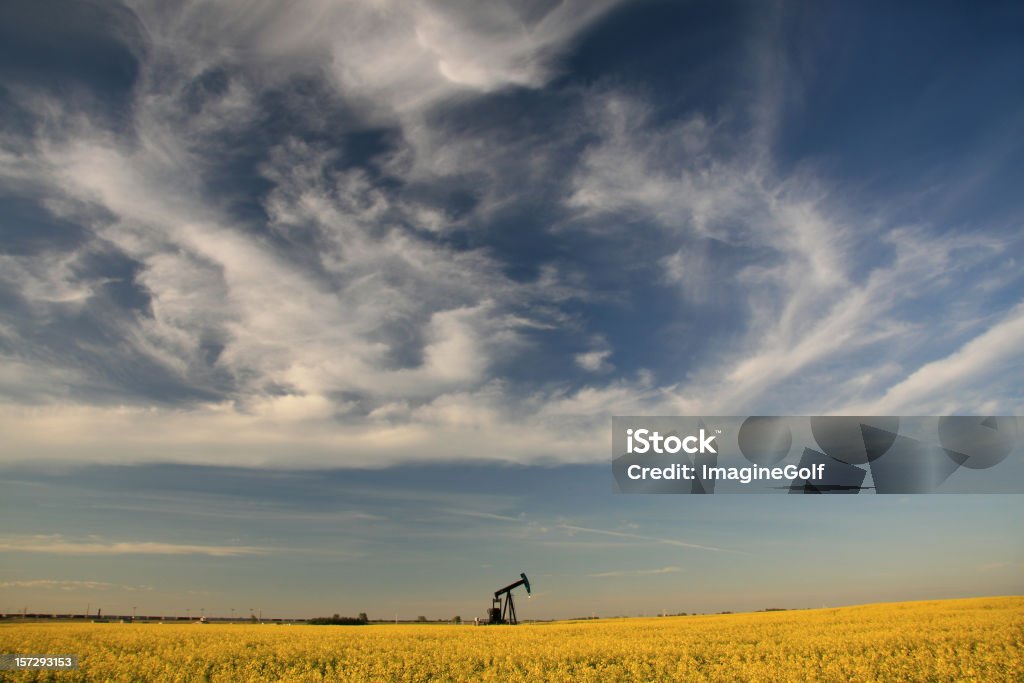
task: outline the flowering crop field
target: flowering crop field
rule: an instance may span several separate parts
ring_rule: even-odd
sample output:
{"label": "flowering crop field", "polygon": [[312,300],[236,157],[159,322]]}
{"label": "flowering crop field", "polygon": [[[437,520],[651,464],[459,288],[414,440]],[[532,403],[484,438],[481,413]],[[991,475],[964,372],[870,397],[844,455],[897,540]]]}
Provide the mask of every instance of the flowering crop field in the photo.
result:
{"label": "flowering crop field", "polygon": [[434,625],[331,626],[103,624],[7,624],[0,627],[0,652],[23,654],[78,654],[82,667],[76,671],[0,672],[7,680],[186,681],[523,681],[552,680],[583,681],[650,680],[693,681],[777,680],[1024,681],[1024,597],[993,598],[884,604],[842,608],[725,615],[601,620],[486,627]]}

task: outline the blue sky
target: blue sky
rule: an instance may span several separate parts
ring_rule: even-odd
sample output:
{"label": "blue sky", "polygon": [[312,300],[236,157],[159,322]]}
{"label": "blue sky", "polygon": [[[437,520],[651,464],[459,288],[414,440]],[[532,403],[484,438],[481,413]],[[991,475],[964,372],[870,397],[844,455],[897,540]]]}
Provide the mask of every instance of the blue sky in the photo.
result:
{"label": "blue sky", "polygon": [[482,612],[488,593],[525,570],[535,579],[532,616],[710,610],[1021,592],[1020,496],[950,496],[811,502],[734,496],[705,499],[612,495],[607,449],[612,414],[1022,414],[1024,107],[1023,13],[1014,3],[889,3],[391,2],[192,2],[12,2],[0,9],[0,461],[5,512],[0,537],[0,609],[143,605],[154,611],[261,607],[280,614],[365,611],[438,616]]}

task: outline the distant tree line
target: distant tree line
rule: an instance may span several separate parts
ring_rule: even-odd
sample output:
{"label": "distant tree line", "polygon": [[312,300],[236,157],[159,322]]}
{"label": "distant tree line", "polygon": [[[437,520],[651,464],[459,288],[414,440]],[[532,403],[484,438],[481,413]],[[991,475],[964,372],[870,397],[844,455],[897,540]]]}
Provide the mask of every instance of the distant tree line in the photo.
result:
{"label": "distant tree line", "polygon": [[319,617],[308,620],[308,623],[314,625],[365,625],[369,621],[366,613],[361,613],[356,617],[343,617],[336,613],[329,617]]}

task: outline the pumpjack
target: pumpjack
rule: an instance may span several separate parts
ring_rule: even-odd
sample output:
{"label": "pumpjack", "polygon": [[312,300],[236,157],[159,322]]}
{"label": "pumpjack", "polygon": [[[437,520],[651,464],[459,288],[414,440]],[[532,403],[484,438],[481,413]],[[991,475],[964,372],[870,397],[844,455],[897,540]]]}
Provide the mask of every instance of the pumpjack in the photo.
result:
{"label": "pumpjack", "polygon": [[520,579],[494,592],[492,603],[492,607],[488,610],[489,624],[507,624],[514,625],[518,623],[513,599],[513,589],[524,585],[529,598],[531,594],[530,583],[525,573],[520,573]]}

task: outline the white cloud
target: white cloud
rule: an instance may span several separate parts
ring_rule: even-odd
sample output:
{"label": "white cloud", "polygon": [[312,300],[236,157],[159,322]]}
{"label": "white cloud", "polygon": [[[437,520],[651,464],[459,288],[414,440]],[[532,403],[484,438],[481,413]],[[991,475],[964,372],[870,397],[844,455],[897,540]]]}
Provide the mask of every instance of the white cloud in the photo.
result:
{"label": "white cloud", "polygon": [[204,404],[181,408],[133,406],[110,407],[60,403],[26,406],[7,405],[0,413],[0,427],[5,430],[4,460],[11,463],[42,460],[132,463],[151,461],[270,467],[381,467],[403,462],[490,458],[518,462],[584,462],[607,456],[606,419],[601,414],[517,414],[514,401],[498,388],[486,387],[479,392],[445,393],[411,412],[409,418],[332,420],[278,415],[257,405],[261,412],[242,411],[233,403]]}
{"label": "white cloud", "polygon": [[539,87],[553,75],[557,58],[574,36],[616,4],[614,0],[582,0],[534,5],[534,12],[514,3],[434,2],[405,3],[394,0],[305,0],[285,6],[268,0],[240,4],[196,0],[172,7],[160,2],[133,2],[144,26],[154,37],[154,44],[170,51],[174,58],[194,65],[243,56],[261,63],[271,78],[281,73],[326,68],[340,93],[363,103],[371,116],[407,116],[462,92],[487,92],[509,86]]}
{"label": "white cloud", "polygon": [[59,305],[68,310],[74,310],[92,295],[93,288],[104,283],[96,279],[83,281],[73,273],[78,254],[43,254],[29,258],[29,257],[7,254],[0,254],[0,278],[11,285],[17,286],[28,301],[41,303],[44,307],[48,305]]}
{"label": "white cloud", "polygon": [[1006,561],[999,561],[977,565],[976,570],[980,572],[989,572],[1007,569],[1011,568],[1011,563]]}
{"label": "white cloud", "polygon": [[267,553],[267,549],[249,546],[220,546],[189,544],[180,544],[145,541],[112,541],[94,538],[74,540],[60,535],[7,535],[0,538],[0,550],[8,552],[23,552],[69,555],[118,555],[135,554],[158,555],[204,555],[216,557],[231,557]]}
{"label": "white cloud", "polygon": [[610,571],[588,574],[587,578],[612,578],[629,577],[652,576],[682,572],[681,568],[677,566],[667,566],[655,569],[625,570]]}
{"label": "white cloud", "polygon": [[[1015,268],[987,269],[1006,240],[980,235],[942,237],[852,210],[842,192],[804,169],[783,176],[771,162],[769,133],[778,101],[758,101],[758,130],[736,134],[728,116],[702,114],[664,125],[644,98],[605,87],[575,93],[586,102],[588,139],[565,201],[573,216],[552,230],[583,230],[622,237],[634,217],[657,226],[663,250],[651,258],[651,280],[678,288],[680,316],[697,308],[737,319],[675,375],[636,371],[616,376],[609,346],[559,308],[567,301],[601,298],[552,264],[541,264],[534,283],[507,277],[498,254],[449,246],[444,239],[458,219],[347,164],[344,145],[285,138],[274,141],[259,171],[271,188],[262,203],[268,220],[256,230],[233,218],[202,184],[227,132],[260,119],[260,96],[293,78],[326,73],[333,96],[359,111],[336,122],[309,105],[296,112],[312,130],[360,130],[383,123],[397,129],[395,148],[374,159],[374,166],[408,184],[471,172],[482,197],[476,217],[496,210],[508,188],[491,169],[518,150],[520,163],[547,181],[545,141],[493,141],[441,130],[429,115],[446,101],[512,86],[541,87],[558,71],[557,56],[613,3],[564,1],[531,11],[505,4],[302,1],[298,6],[260,0],[240,5],[194,0],[182,4],[134,3],[152,41],[143,52],[128,137],[99,128],[68,104],[19,91],[16,96],[40,120],[39,138],[0,150],[0,177],[29,196],[43,196],[54,215],[83,225],[91,242],[72,254],[0,256],[0,277],[17,291],[40,324],[94,304],[110,281],[83,273],[83,259],[107,248],[133,260],[133,282],[149,296],[145,308],[100,321],[116,348],[95,343],[88,361],[25,351],[0,362],[0,387],[10,400],[0,413],[7,462],[39,458],[109,462],[167,461],[284,466],[386,465],[409,460],[489,457],[526,462],[604,460],[608,419],[613,414],[677,414],[825,412],[864,406],[905,412],[1006,407],[1006,369],[1017,361],[1012,341],[1020,335],[1020,308],[996,324],[972,305],[1014,278]],[[568,361],[593,374],[591,382],[570,390],[553,382],[517,387],[497,369],[529,360],[530,333],[573,326],[591,343]],[[143,358],[199,399],[146,403],[124,394],[121,360],[126,354]],[[904,316],[918,296],[948,290],[951,309],[932,318]],[[199,78],[222,67],[225,86],[187,106]],[[36,337],[4,323],[0,336],[9,348],[36,349]],[[973,266],[993,273],[977,293],[956,284]],[[946,358],[921,366],[919,349],[929,343],[947,349],[928,356]],[[942,387],[959,387],[957,406],[934,398]],[[981,377],[993,378],[994,394],[983,391]]]}
{"label": "white cloud", "polygon": [[[224,397],[164,407],[115,398],[112,405],[91,404],[73,393],[98,387],[116,397],[120,389],[89,366],[61,368],[25,357],[8,366],[0,379],[38,398],[33,405],[6,405],[0,420],[9,431],[4,460],[39,458],[107,462],[165,461],[278,466],[384,465],[418,459],[492,458],[522,461],[584,461],[605,452],[601,431],[617,399],[649,403],[644,384],[625,381],[568,395],[542,388],[524,399],[494,375],[494,366],[528,350],[523,330],[551,329],[563,321],[554,305],[575,296],[576,288],[562,283],[554,266],[543,267],[535,283],[509,280],[492,257],[481,251],[450,249],[403,228],[419,216],[415,203],[376,186],[363,171],[337,167],[338,151],[306,142],[286,140],[272,150],[261,172],[274,187],[265,199],[270,235],[254,235],[202,195],[195,176],[206,160],[193,140],[209,132],[217,118],[177,121],[168,92],[147,93],[145,84],[136,109],[138,140],[130,145],[80,122],[74,138],[39,138],[31,174],[9,164],[2,171],[23,174],[33,186],[53,196],[52,209],[65,219],[83,222],[93,236],[138,263],[134,281],[149,297],[148,307],[111,323],[121,348],[102,350],[104,361],[115,367],[126,350],[147,359],[184,387]],[[33,306],[72,305],[95,298],[103,283],[71,278],[69,269],[26,260],[17,273],[33,274],[37,285],[20,289]],[[272,245],[273,236],[312,243],[316,262],[296,260]],[[580,359],[594,370],[611,370],[604,357]]]}
{"label": "white cloud", "polygon": [[575,357],[577,365],[586,370],[592,372],[609,372],[615,367],[607,361],[611,354],[611,350],[595,350],[578,354]]}
{"label": "white cloud", "polygon": [[634,540],[689,549],[745,554],[740,551],[732,550],[714,546],[691,543],[677,539],[654,537],[634,533],[590,528],[561,523],[556,528],[573,533],[579,533],[592,534]]}
{"label": "white cloud", "polygon": [[[297,143],[275,155],[264,171],[277,187],[267,199],[272,231],[313,230],[317,236],[321,273],[310,273],[307,264],[290,262],[262,239],[253,237],[200,197],[192,184],[193,167],[201,162],[172,138],[126,150],[97,133],[81,135],[75,143],[41,145],[42,170],[35,182],[72,199],[72,210],[82,202],[95,202],[115,218],[90,222],[92,233],[142,265],[134,281],[150,296],[149,309],[119,331],[125,343],[154,360],[185,384],[204,384],[209,342],[221,345],[216,363],[242,393],[243,409],[281,416],[294,413],[302,398],[301,414],[328,417],[327,395],[350,391],[370,395],[370,401],[433,397],[442,392],[474,387],[487,380],[490,363],[519,345],[519,328],[545,323],[510,313],[510,307],[531,297],[530,289],[505,279],[491,259],[480,252],[450,250],[418,238],[397,227],[406,206],[369,185],[357,172],[327,171],[325,152]],[[77,305],[93,296],[102,283],[69,277],[68,256],[55,263],[48,255],[41,260],[7,258],[14,283],[33,306]],[[298,398],[270,398],[260,395],[269,387],[281,388]]]}
{"label": "white cloud", "polygon": [[925,411],[929,414],[945,414],[961,411],[965,403],[975,400],[983,415],[1009,409],[1008,414],[1018,414],[1024,405],[1018,397],[1016,404],[1003,402],[987,405],[995,396],[986,392],[987,388],[998,384],[1009,368],[1016,368],[1017,372],[1011,374],[1019,376],[1024,367],[1024,304],[1018,304],[1005,317],[946,357],[924,364],[902,380],[889,387],[881,397],[851,409],[863,414],[905,414],[912,411]]}
{"label": "white cloud", "polygon": [[39,589],[69,591],[92,590],[121,590],[131,592],[154,590],[151,586],[140,585],[136,586],[97,581],[69,580],[23,580],[0,582],[0,589],[12,589],[16,588],[27,589]]}
{"label": "white cloud", "polygon": [[[574,177],[570,204],[579,211],[572,227],[602,234],[630,229],[628,218],[654,222],[670,244],[683,244],[658,260],[662,280],[679,287],[679,315],[700,317],[724,310],[739,318],[740,330],[708,348],[674,391],[673,414],[736,414],[753,411],[822,413],[849,409],[873,384],[855,382],[869,374],[876,382],[895,377],[894,361],[913,362],[922,345],[980,330],[983,321],[959,314],[984,300],[983,294],[961,288],[952,274],[992,268],[1008,239],[986,234],[937,236],[922,228],[887,224],[876,214],[869,221],[852,209],[842,194],[804,169],[780,176],[766,152],[765,130],[732,133],[723,125],[699,115],[678,123],[654,124],[651,108],[636,96],[610,90],[592,102],[591,119],[602,140],[588,149]],[[914,309],[920,298],[950,289],[942,316],[922,321]],[[980,352],[971,359],[991,370],[1006,367],[1009,351],[1000,340],[978,343],[993,348],[986,364]],[[901,403],[901,410],[920,412],[929,403],[926,390]],[[867,351],[886,348],[888,372],[879,374]],[[947,365],[921,368],[929,386],[942,379],[940,370],[955,371]],[[961,403],[946,401],[946,409],[981,409],[980,402],[960,396]],[[890,401],[874,404],[884,412],[897,405],[896,396],[911,394],[900,386]]]}
{"label": "white cloud", "polygon": [[[149,298],[147,309],[104,322],[119,348],[96,348],[100,363],[61,367],[59,359],[12,358],[0,380],[35,403],[6,406],[0,419],[11,431],[4,459],[48,458],[113,462],[156,460],[280,465],[379,464],[422,458],[491,457],[516,460],[577,460],[593,458],[600,436],[582,416],[566,414],[592,401],[630,393],[625,382],[574,398],[542,389],[521,401],[492,369],[528,349],[523,330],[552,329],[562,322],[556,304],[578,294],[547,264],[535,283],[512,281],[484,251],[448,248],[415,232],[444,233],[447,216],[374,183],[365,170],[344,167],[344,149],[290,138],[275,143],[260,171],[273,188],[264,199],[269,234],[256,235],[234,220],[204,191],[202,179],[225,132],[258,119],[260,93],[296,77],[326,71],[340,99],[357,106],[364,121],[347,120],[353,130],[383,120],[398,126],[407,141],[381,162],[394,172],[411,153],[416,163],[404,173],[444,173],[431,150],[444,141],[427,123],[426,110],[453,96],[543,85],[556,71],[558,54],[582,30],[613,6],[611,2],[565,2],[529,10],[503,5],[367,2],[333,3],[309,0],[299,8],[258,1],[242,7],[198,0],[175,6],[150,2],[133,3],[150,42],[141,51],[130,139],[96,127],[69,104],[31,96],[31,109],[47,122],[25,153],[0,155],[0,172],[33,194],[48,196],[48,207],[60,218],[83,224],[93,240],[130,258],[139,266],[133,281]],[[53,306],[82,306],[95,300],[106,283],[77,276],[72,255],[53,262],[23,257],[4,269],[28,303],[50,316]],[[181,386],[215,398],[170,407],[137,404],[104,376],[103,363],[116,366],[127,352],[154,364]],[[298,261],[273,242],[276,238],[313,247]],[[599,349],[579,362],[596,372],[612,370]],[[205,89],[202,79],[221,68],[222,89]],[[111,405],[89,404],[96,388],[114,398]],[[461,149],[454,170],[480,153]],[[310,112],[307,126],[327,126]]]}

